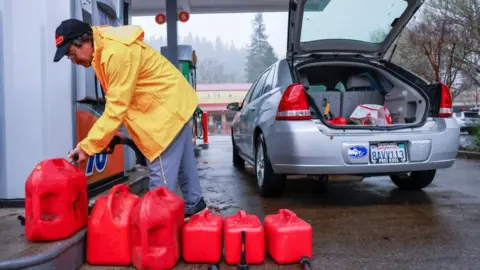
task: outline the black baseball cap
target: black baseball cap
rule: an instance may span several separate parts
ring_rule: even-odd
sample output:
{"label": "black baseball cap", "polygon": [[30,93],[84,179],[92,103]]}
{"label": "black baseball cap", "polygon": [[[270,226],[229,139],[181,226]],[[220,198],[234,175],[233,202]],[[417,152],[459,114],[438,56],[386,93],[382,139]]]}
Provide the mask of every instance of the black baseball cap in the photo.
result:
{"label": "black baseball cap", "polygon": [[57,28],[55,32],[55,42],[57,49],[54,58],[54,62],[57,62],[67,54],[69,46],[70,46],[71,42],[77,38],[82,36],[86,33],[92,31],[91,26],[87,23],[84,22],[77,19],[68,19],[61,22],[61,23]]}

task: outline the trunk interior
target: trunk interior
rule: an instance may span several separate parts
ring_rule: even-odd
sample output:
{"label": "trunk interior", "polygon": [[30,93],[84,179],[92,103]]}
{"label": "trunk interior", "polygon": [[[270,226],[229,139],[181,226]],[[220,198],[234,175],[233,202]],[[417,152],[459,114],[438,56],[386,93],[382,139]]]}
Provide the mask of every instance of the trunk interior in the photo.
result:
{"label": "trunk interior", "polygon": [[[361,126],[394,126],[417,125],[423,121],[426,108],[426,99],[418,91],[382,69],[367,64],[352,62],[319,62],[305,65],[298,68],[299,80],[303,83],[312,103],[310,107],[315,106],[317,110],[311,110],[313,117],[317,119],[321,117],[328,121],[340,117],[344,119],[349,128],[353,128]],[[330,124],[344,126],[345,122],[334,122]],[[329,113],[325,108],[329,102]],[[367,121],[369,112],[371,118]],[[363,104],[363,107],[356,107]]]}

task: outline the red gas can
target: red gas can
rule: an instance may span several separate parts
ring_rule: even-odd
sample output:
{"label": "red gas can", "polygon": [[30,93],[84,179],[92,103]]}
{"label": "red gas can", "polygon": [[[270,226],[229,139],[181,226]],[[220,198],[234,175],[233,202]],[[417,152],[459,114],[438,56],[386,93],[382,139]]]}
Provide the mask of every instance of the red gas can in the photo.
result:
{"label": "red gas can", "polygon": [[340,117],[336,117],[331,120],[327,120],[327,122],[333,125],[347,125],[347,123],[345,119],[346,118]]}
{"label": "red gas can", "polygon": [[264,224],[266,239],[266,250],[275,261],[276,263],[280,264],[299,263],[302,257],[307,256],[305,257],[312,258],[312,226],[300,218],[293,212],[287,209],[280,209],[278,214],[269,215],[264,218]]}
{"label": "red gas can", "polygon": [[184,220],[184,201],[178,196],[162,186],[147,192],[139,204],[134,209],[132,213],[132,261],[134,266],[138,269],[170,269],[174,267],[178,261],[181,255],[182,231]]}
{"label": "red gas can", "polygon": [[130,193],[128,187],[124,184],[120,184],[113,187],[108,194],[97,199],[91,213],[88,224],[87,237],[87,260],[90,265],[130,265],[132,261],[131,230],[131,214],[135,206],[139,203],[140,199],[137,195]]}
{"label": "red gas can", "polygon": [[212,214],[208,209],[201,214],[192,216],[183,228],[183,252],[182,256],[185,261],[189,263],[215,263],[219,262],[221,258],[222,248],[223,218],[219,215]]}
{"label": "red gas can", "polygon": [[264,230],[260,220],[256,215],[250,215],[244,210],[239,210],[236,215],[225,217],[224,226],[225,261],[230,265],[239,264],[241,256],[241,232],[245,230],[245,237],[246,263],[251,264],[259,264],[263,262],[265,257],[264,236]]}
{"label": "red gas can", "polygon": [[53,158],[39,162],[29,176],[25,184],[25,235],[28,240],[33,241],[53,241],[68,238],[87,225],[88,219],[87,184],[87,179],[83,171],[73,165],[63,158]]}

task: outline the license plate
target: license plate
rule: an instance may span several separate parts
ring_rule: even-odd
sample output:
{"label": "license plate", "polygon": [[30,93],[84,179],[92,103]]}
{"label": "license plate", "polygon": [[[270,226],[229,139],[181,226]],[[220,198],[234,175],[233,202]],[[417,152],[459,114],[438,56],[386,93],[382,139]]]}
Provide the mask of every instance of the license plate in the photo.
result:
{"label": "license plate", "polygon": [[387,143],[383,144],[370,144],[370,163],[375,164],[385,164],[400,163],[404,163],[407,161],[406,154],[406,150],[405,143]]}

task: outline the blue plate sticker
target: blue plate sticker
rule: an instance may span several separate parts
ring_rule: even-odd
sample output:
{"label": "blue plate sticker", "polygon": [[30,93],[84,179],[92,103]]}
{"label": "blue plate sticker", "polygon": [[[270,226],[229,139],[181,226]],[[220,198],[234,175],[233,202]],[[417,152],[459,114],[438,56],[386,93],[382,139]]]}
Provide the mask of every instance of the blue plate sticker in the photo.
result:
{"label": "blue plate sticker", "polygon": [[361,158],[366,156],[368,152],[367,148],[363,146],[350,146],[348,150],[348,156],[352,158]]}

